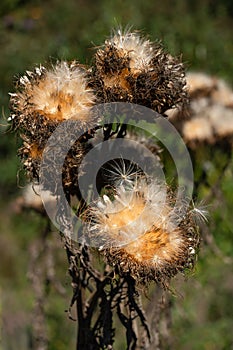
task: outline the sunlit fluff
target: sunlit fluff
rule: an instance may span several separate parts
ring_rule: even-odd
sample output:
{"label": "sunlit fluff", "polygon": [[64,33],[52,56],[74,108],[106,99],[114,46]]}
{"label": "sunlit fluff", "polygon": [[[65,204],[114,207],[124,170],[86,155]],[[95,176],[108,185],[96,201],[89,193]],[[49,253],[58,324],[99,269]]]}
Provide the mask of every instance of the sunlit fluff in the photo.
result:
{"label": "sunlit fluff", "polygon": [[120,30],[116,30],[118,31],[108,40],[106,40],[106,44],[111,45],[120,52],[122,52],[122,55],[125,55],[129,57],[129,67],[132,69],[145,70],[149,65],[153,57],[154,53],[153,47],[150,41],[143,38],[137,33],[131,32],[126,31],[125,33]]}
{"label": "sunlit fluff", "polygon": [[177,227],[171,205],[166,197],[166,188],[152,180],[148,185],[144,180],[139,182],[130,190],[126,190],[122,185],[118,188],[112,200],[107,196],[103,196],[103,200],[98,202],[95,206],[90,209],[90,216],[92,220],[88,228],[91,240],[95,245],[99,244],[101,250],[106,248],[113,247],[122,248],[127,253],[132,256],[139,262],[149,264],[157,268],[162,266],[174,260],[178,260],[186,248],[185,245],[185,238],[181,228]]}
{"label": "sunlit fluff", "polygon": [[197,205],[192,201],[192,209],[191,207],[190,213],[194,220],[197,224],[203,223],[207,223],[209,218],[209,211],[207,210],[207,206],[201,203]]}
{"label": "sunlit fluff", "polygon": [[116,101],[129,102],[143,105],[156,111],[162,115],[166,110],[186,104],[187,100],[187,93],[184,67],[179,58],[173,57],[165,52],[163,48],[159,43],[155,44],[141,36],[138,32],[133,32],[117,30],[113,34],[109,39],[105,40],[103,47],[99,48],[96,53],[93,67],[90,72],[90,84],[96,92],[98,102],[114,102]]}
{"label": "sunlit fluff", "polygon": [[129,161],[128,162],[122,158],[121,158],[110,161],[106,167],[104,167],[104,176],[108,181],[109,183],[115,187],[119,187],[123,186],[126,190],[128,188],[131,189],[135,184],[135,183],[139,177],[142,177],[142,172],[141,170],[136,163]]}
{"label": "sunlit fluff", "polygon": [[83,69],[75,63],[60,62],[47,71],[44,67],[36,68],[34,72],[27,72],[25,76],[21,77],[19,81],[19,92],[12,94],[12,101],[16,114],[20,113],[22,118],[29,115],[39,115],[54,121],[61,121],[69,119],[79,120],[84,124],[90,120],[90,108],[94,103],[95,99],[92,91],[88,88],[85,73]]}

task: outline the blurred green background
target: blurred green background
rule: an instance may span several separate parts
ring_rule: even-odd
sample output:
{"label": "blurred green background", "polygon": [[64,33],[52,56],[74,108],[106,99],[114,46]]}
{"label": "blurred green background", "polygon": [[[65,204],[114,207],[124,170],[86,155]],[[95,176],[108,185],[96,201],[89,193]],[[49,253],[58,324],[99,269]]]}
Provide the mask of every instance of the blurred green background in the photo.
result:
{"label": "blurred green background", "polygon": [[[8,105],[8,92],[13,90],[13,81],[25,71],[40,63],[53,62],[59,59],[76,59],[85,64],[90,62],[95,48],[102,44],[113,28],[131,26],[149,36],[152,41],[161,40],[168,51],[173,54],[182,56],[188,70],[205,72],[225,79],[229,84],[233,84],[233,0],[184,0],[164,1],[138,0],[133,1],[89,0],[49,0],[45,1],[33,0],[0,0],[0,99],[1,109],[0,160],[1,164],[0,181],[0,324],[1,350],[24,350],[31,349],[31,323],[34,305],[34,294],[28,277],[29,255],[29,248],[46,224],[45,220],[32,212],[19,212],[15,203],[25,183],[20,167],[17,152],[20,142],[12,132],[6,132],[6,121],[9,114]],[[222,175],[218,190],[210,199],[210,222],[211,236],[209,244],[203,244],[195,275],[181,285],[180,290],[183,296],[174,299],[172,336],[173,340],[172,349],[217,350],[233,349],[232,331],[233,327],[232,317],[233,313],[232,299],[233,291],[232,260],[233,231],[232,218],[233,204],[232,161],[226,172],[221,173],[225,163],[224,152],[217,148],[200,152],[199,168],[206,161],[211,162],[208,182],[210,186]],[[75,349],[75,323],[69,320],[65,311],[68,307],[71,295],[70,280],[67,274],[67,265],[64,251],[59,244],[55,254],[57,279],[61,282],[65,292],[61,295],[52,286],[45,306],[50,350]],[[209,193],[209,187],[202,185],[197,196],[201,198]],[[52,239],[60,240],[56,233]],[[195,169],[197,178],[199,172]]]}

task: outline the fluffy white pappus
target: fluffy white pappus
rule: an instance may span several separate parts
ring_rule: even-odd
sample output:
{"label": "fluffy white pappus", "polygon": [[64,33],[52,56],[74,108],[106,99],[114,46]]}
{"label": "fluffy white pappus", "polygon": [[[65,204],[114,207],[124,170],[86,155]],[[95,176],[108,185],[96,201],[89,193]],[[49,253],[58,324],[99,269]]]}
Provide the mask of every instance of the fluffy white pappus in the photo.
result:
{"label": "fluffy white pappus", "polygon": [[57,116],[60,115],[60,119],[80,119],[85,121],[89,112],[89,108],[94,104],[94,95],[91,90],[87,88],[87,83],[85,73],[78,67],[73,67],[68,65],[66,61],[54,66],[53,70],[47,71],[43,80],[38,85],[33,87],[31,102],[35,105],[35,109],[42,110],[45,114]]}
{"label": "fluffy white pappus", "polygon": [[[175,234],[176,226],[171,214],[172,209],[167,199],[166,187],[154,181],[148,183],[144,179],[136,182],[134,187],[128,188],[121,186],[116,189],[116,192],[112,199],[104,194],[103,199],[92,205],[89,210],[90,221],[87,228],[88,234],[93,245],[98,245],[101,249],[111,247],[123,247],[132,242],[135,242],[147,232],[158,228],[165,232],[174,232],[170,234]],[[176,244],[182,239],[177,235],[173,241]]]}
{"label": "fluffy white pappus", "polygon": [[132,188],[135,184],[137,180],[143,176],[143,173],[137,164],[131,161],[124,160],[123,158],[118,158],[120,159],[116,159],[109,162],[108,166],[104,168],[105,172],[104,171],[104,175],[108,180],[108,182],[112,184],[114,188],[116,188],[122,186],[125,188]]}
{"label": "fluffy white pappus", "polygon": [[207,210],[207,206],[206,206],[202,204],[194,204],[193,200],[192,203],[192,209],[191,207],[190,213],[193,219],[196,223],[197,224],[203,223],[207,223],[209,218],[209,211]]}
{"label": "fluffy white pappus", "polygon": [[18,110],[23,109],[23,112],[28,114],[37,113],[51,119],[58,120],[58,121],[70,119],[80,120],[84,124],[90,122],[90,107],[94,105],[95,101],[95,97],[93,92],[88,87],[85,71],[75,63],[71,64],[64,61],[59,63],[58,63],[49,70],[43,69],[35,70],[35,73],[29,72],[25,76],[20,79],[20,83],[23,89],[23,91],[17,94],[18,96]]}
{"label": "fluffy white pappus", "polygon": [[148,40],[146,40],[139,35],[138,33],[126,31],[124,32],[119,29],[113,35],[110,39],[105,42],[107,45],[109,44],[113,46],[118,50],[128,55],[130,59],[130,69],[136,69],[141,70],[148,69],[154,54],[154,49],[152,43]]}

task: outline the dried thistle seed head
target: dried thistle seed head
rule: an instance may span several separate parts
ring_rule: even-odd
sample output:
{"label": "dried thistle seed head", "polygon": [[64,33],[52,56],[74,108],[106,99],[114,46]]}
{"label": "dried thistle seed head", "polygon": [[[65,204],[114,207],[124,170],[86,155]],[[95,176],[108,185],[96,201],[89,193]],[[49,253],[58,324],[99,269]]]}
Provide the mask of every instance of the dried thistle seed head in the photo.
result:
{"label": "dried thistle seed head", "polygon": [[[105,41],[105,46],[110,48],[115,49],[115,53],[123,62],[125,57],[129,65],[125,68],[129,68],[133,74],[137,74],[148,69],[150,66],[151,61],[153,57],[153,46],[151,42],[141,37],[138,33],[126,31],[124,34],[121,30],[117,30],[110,39]],[[120,65],[117,67],[116,65],[116,69],[120,69]]]}
{"label": "dried thistle seed head", "polygon": [[188,118],[183,118],[183,112],[178,110],[174,111],[169,117],[170,120],[181,133],[185,141],[191,148],[196,149],[201,144],[206,143],[211,144],[224,142],[222,144],[228,143],[232,146],[233,124],[233,91],[224,81],[204,74],[191,72],[187,76],[187,84],[190,95],[190,103],[188,109]]}
{"label": "dried thistle seed head", "polygon": [[[78,128],[81,130],[90,129],[95,123],[95,116],[91,109],[95,102],[94,95],[87,85],[86,74],[85,69],[80,66],[77,62],[61,62],[49,69],[42,67],[37,68],[32,72],[28,72],[18,80],[17,92],[11,95],[11,104],[12,114],[10,118],[15,129],[20,131],[20,136],[25,142],[19,153],[22,159],[22,162],[27,171],[30,178],[38,180],[40,164],[45,146],[49,138],[60,123],[66,120],[78,120],[73,127]],[[66,161],[64,181],[66,185],[70,181],[70,174],[80,161],[80,157],[85,151],[75,144],[71,150],[72,157],[68,157],[69,161]],[[63,135],[60,135],[60,142],[62,142]]]}
{"label": "dried thistle seed head", "polygon": [[65,62],[61,62],[56,64],[53,68],[47,70],[43,67],[35,68],[34,72],[26,72],[25,76],[21,77],[19,80],[16,93],[11,94],[11,102],[12,114],[12,118],[16,127],[31,131],[34,135],[38,123],[40,128],[69,119],[79,120],[82,127],[88,126],[92,123],[90,109],[94,104],[95,98],[91,90],[87,87],[86,74],[84,69],[79,66],[76,62],[69,63]]}
{"label": "dried thistle seed head", "polygon": [[[112,200],[106,195],[103,196],[103,200],[93,204],[89,209],[90,224],[88,228],[88,233],[94,242],[101,243],[100,245],[105,247],[114,246],[123,246],[128,242],[134,240],[145,232],[145,230],[153,224],[156,219],[160,220],[160,216],[163,209],[166,193],[161,185],[155,183],[147,184],[146,179],[142,178],[132,182],[130,186],[125,187],[121,186],[115,188],[115,192]],[[153,217],[150,213],[154,213]]]}
{"label": "dried thistle seed head", "polygon": [[124,32],[118,30],[111,38],[105,41],[104,47],[96,52],[94,66],[91,75],[91,80],[90,84],[96,92],[98,99],[102,102],[125,101],[140,104],[153,109],[164,114],[167,109],[181,105],[187,101],[186,83],[183,64],[177,59],[165,53],[160,45],[154,45],[148,40],[141,37],[138,33]]}
{"label": "dried thistle seed head", "polygon": [[88,226],[88,232],[93,242],[101,244],[100,250],[110,264],[113,265],[120,274],[129,273],[140,283],[146,283],[153,280],[164,284],[173,276],[178,272],[182,272],[193,267],[198,248],[199,240],[196,224],[193,219],[194,212],[188,212],[186,216],[177,225],[177,219],[172,211],[173,206],[170,200],[164,198],[164,192],[160,185],[151,180],[150,184],[143,180],[135,185],[134,189],[126,190],[122,187],[118,188],[112,200],[105,195],[103,201],[98,203],[89,209],[90,222]]}

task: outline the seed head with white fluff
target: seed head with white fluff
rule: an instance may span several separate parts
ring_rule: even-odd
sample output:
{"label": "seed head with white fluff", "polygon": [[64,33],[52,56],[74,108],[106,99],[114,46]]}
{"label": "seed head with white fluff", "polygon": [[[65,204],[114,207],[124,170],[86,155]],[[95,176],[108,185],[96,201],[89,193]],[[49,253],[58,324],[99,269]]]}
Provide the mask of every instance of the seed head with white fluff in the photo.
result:
{"label": "seed head with white fluff", "polygon": [[117,102],[115,101],[128,102],[143,105],[156,111],[161,114],[165,114],[166,110],[186,104],[187,98],[186,84],[183,64],[181,63],[180,59],[173,57],[164,51],[160,44],[154,44],[141,36],[136,32],[123,31],[117,30],[110,38],[106,40],[104,46],[96,51],[93,67],[90,74],[90,85],[96,93],[98,102]]}
{"label": "seed head with white fluff", "polygon": [[167,195],[165,188],[153,180],[144,180],[135,182],[135,187],[125,189],[123,186],[118,187],[112,199],[105,195],[102,200],[89,207],[89,214],[90,220],[88,226],[88,233],[91,244],[100,246],[100,250],[110,264],[116,267],[120,274],[129,273],[140,283],[144,284],[152,280],[166,285],[167,281],[178,272],[183,272],[188,268],[193,267],[199,243],[199,238],[198,231],[190,211],[179,222],[174,214],[171,194]]}

